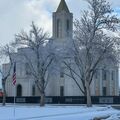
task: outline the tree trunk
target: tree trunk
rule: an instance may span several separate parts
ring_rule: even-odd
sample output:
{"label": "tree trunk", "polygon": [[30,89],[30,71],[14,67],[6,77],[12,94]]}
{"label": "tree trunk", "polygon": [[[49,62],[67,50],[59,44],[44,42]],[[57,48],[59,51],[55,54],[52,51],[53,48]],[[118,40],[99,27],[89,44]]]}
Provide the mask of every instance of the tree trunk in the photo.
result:
{"label": "tree trunk", "polygon": [[2,80],[3,93],[3,106],[5,106],[6,102],[6,95],[5,84],[5,80]]}
{"label": "tree trunk", "polygon": [[45,94],[43,93],[41,93],[40,105],[41,107],[45,106]]}
{"label": "tree trunk", "polygon": [[87,98],[87,107],[92,107],[92,104],[90,92],[90,86],[88,81],[86,79],[86,92],[87,96],[86,94]]}

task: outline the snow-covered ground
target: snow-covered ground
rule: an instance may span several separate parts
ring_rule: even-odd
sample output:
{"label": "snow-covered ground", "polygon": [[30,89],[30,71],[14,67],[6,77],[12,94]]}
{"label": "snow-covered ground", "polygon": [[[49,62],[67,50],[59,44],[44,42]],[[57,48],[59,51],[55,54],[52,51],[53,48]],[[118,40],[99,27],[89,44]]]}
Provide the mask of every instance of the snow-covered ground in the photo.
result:
{"label": "snow-covered ground", "polygon": [[[93,118],[103,116],[111,116],[105,120],[120,120],[120,111],[112,108],[113,107],[107,106],[103,107],[97,106],[93,106],[92,108],[88,108],[85,106],[57,106],[47,105],[44,107],[40,107],[37,105],[16,105],[15,107],[12,105],[6,105],[4,108],[1,104],[0,107],[0,120],[93,120]],[[14,111],[15,109],[15,113]]]}

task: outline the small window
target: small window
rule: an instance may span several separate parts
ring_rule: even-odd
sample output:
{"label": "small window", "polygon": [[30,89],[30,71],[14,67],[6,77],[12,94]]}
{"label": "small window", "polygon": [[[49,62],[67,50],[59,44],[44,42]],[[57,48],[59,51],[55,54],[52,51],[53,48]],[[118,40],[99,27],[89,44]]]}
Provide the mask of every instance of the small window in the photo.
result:
{"label": "small window", "polygon": [[112,76],[111,77],[113,81],[115,78],[115,73],[116,72],[112,71]]}
{"label": "small window", "polygon": [[20,96],[18,97],[22,96],[22,87],[19,83],[19,85],[17,85],[17,96]]}
{"label": "small window", "polygon": [[26,75],[30,75],[31,73],[30,67],[28,63],[25,64],[25,69]]}
{"label": "small window", "polygon": [[103,69],[102,72],[102,80],[107,80],[107,71]]}
{"label": "small window", "polygon": [[100,71],[96,70],[94,75],[95,79],[98,79],[99,77],[98,78],[99,74],[99,72]]}
{"label": "small window", "polygon": [[107,92],[106,87],[103,87],[103,96],[106,96],[107,94]]}
{"label": "small window", "polygon": [[63,97],[64,95],[64,86],[60,86],[60,96]]}
{"label": "small window", "polygon": [[60,77],[63,78],[64,76],[64,74],[62,70],[60,73]]}
{"label": "small window", "polygon": [[64,76],[64,68],[62,67],[60,71],[60,77],[63,78]]}
{"label": "small window", "polygon": [[35,96],[35,85],[33,85],[32,88],[32,96]]}

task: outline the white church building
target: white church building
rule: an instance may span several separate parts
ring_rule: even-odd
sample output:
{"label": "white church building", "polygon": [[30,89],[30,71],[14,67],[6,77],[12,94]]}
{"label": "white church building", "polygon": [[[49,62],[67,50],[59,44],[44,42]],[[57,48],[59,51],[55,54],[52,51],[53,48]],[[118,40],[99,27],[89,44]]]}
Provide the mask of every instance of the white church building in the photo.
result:
{"label": "white church building", "polygon": [[[31,54],[31,52],[26,48],[21,48],[19,49],[18,49],[17,53],[14,53],[13,56],[16,60],[16,85],[14,89],[14,86],[12,84],[12,72],[11,74],[7,80],[6,83],[6,90],[7,96],[14,96],[14,91],[16,95],[17,96],[38,96],[40,95],[38,90],[35,84],[34,79],[29,72],[28,68],[28,64],[24,57],[22,57],[21,58],[20,53],[25,50],[26,51],[28,50],[28,54]],[[100,68],[97,74],[94,78],[95,79],[91,84],[91,95],[94,96],[118,96],[119,94],[118,72],[118,66],[115,65],[105,69]],[[69,10],[65,1],[66,0],[61,0],[56,12],[54,12],[52,17],[53,21],[53,31],[52,38],[56,44],[61,44],[65,41],[69,39],[72,39],[73,27],[73,15]],[[83,96],[82,92],[80,92],[80,90],[74,81],[68,77],[64,75],[61,75],[61,73],[57,74],[51,73],[49,76],[49,80],[50,79],[45,92],[46,96]],[[9,64],[4,64],[3,67],[3,71],[6,72]]]}

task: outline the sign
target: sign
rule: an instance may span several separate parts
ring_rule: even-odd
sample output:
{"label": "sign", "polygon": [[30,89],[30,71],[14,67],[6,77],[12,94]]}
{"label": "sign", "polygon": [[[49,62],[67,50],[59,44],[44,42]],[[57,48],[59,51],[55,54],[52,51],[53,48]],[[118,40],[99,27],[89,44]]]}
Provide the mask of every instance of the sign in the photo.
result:
{"label": "sign", "polygon": [[104,104],[102,103],[107,104],[113,104],[113,97],[100,97],[99,99],[99,103],[101,103]]}

